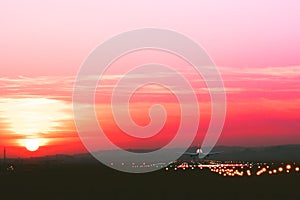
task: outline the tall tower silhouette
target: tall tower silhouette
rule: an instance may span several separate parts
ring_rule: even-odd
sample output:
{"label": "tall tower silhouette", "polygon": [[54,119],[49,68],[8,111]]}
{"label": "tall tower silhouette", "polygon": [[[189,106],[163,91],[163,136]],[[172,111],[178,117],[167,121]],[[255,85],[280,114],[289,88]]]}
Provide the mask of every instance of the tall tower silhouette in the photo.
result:
{"label": "tall tower silhouette", "polygon": [[6,148],[4,146],[3,159],[4,164],[6,164]]}

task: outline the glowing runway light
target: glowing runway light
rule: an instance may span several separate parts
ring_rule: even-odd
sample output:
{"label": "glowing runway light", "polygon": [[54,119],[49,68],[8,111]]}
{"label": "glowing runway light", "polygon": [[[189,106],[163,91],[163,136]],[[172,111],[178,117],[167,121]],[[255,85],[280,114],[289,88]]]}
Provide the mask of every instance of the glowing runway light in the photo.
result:
{"label": "glowing runway light", "polygon": [[248,176],[251,176],[251,172],[252,171],[248,170],[246,171]]}

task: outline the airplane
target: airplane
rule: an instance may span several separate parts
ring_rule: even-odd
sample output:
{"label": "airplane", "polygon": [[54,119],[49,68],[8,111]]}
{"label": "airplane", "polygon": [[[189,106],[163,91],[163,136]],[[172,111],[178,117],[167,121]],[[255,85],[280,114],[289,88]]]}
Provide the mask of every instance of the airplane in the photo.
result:
{"label": "airplane", "polygon": [[186,152],[182,155],[188,155],[192,157],[194,159],[192,160],[198,159],[198,160],[202,158],[202,159],[206,159],[204,158],[211,156],[209,155],[214,155],[222,153],[223,152],[214,152],[204,153],[202,149],[198,147],[199,148],[197,148],[195,153],[190,152]]}

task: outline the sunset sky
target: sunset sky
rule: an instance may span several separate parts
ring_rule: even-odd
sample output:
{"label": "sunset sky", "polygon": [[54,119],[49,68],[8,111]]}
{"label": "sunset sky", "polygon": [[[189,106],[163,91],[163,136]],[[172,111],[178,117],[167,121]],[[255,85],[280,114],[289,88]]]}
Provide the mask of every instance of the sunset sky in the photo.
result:
{"label": "sunset sky", "polygon": [[[13,1],[0,1],[0,67],[0,149],[6,145],[9,156],[36,156],[62,153],[71,154],[85,152],[76,131],[72,110],[72,95],[75,78],[81,65],[95,47],[114,35],[137,28],[152,27],[170,29],[186,35],[198,43],[204,48],[218,67],[224,82],[227,98],[227,112],[225,124],[217,145],[246,146],[261,146],[300,143],[300,55],[300,22],[299,1],[256,0],[239,2],[235,1],[161,1],[157,0],[147,1],[140,0],[126,1],[62,1]],[[194,144],[201,142],[207,128],[210,117],[210,109],[209,94],[201,77],[196,75],[190,66],[179,58],[162,52],[146,51],[133,53],[126,58],[118,60],[104,76],[103,83],[105,87],[99,88],[96,93],[97,115],[104,120],[99,119],[99,123],[116,144],[125,148],[157,147],[166,144],[176,132],[180,115],[176,101],[166,89],[154,86],[142,88],[131,99],[132,117],[137,124],[146,125],[149,121],[146,110],[153,103],[162,103],[170,115],[164,128],[159,134],[147,142],[132,140],[121,133],[114,123],[108,105],[110,94],[116,82],[129,66],[154,62],[172,65],[188,79],[196,92],[199,101],[201,118],[199,132]],[[26,141],[33,138],[39,140],[40,148],[37,152],[30,152],[25,149]],[[137,75],[132,82],[141,77]],[[104,145],[98,149],[105,149]]]}

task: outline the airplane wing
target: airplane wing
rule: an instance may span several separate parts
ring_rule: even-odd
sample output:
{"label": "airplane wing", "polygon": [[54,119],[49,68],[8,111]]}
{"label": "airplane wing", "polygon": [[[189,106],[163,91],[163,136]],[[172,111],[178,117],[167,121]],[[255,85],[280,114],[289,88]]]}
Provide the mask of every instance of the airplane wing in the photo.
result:
{"label": "airplane wing", "polygon": [[184,155],[197,156],[197,154],[196,153],[186,152],[182,155]]}
{"label": "airplane wing", "polygon": [[223,152],[211,152],[206,155],[214,155],[222,153]]}

